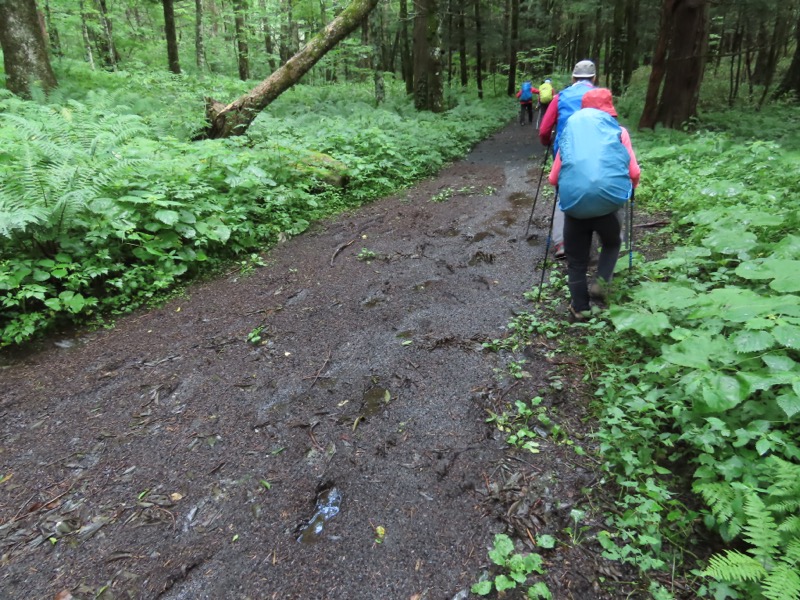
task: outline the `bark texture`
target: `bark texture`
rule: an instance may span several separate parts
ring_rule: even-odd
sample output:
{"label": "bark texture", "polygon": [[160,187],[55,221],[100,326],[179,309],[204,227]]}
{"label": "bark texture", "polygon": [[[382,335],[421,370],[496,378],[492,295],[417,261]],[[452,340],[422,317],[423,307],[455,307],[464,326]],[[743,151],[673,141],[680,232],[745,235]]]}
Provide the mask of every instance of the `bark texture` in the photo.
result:
{"label": "bark texture", "polygon": [[795,29],[796,43],[793,58],[789,67],[775,93],[775,97],[779,97],[787,94],[793,92],[796,100],[800,101],[800,16],[798,19]]}
{"label": "bark texture", "polygon": [[235,13],[235,31],[237,54],[237,61],[239,76],[242,81],[246,81],[250,77],[249,64],[249,52],[247,36],[247,29],[245,19],[247,12],[247,5],[246,0],[235,0],[233,4]]}
{"label": "bark texture", "polygon": [[439,17],[437,0],[415,0],[416,15],[414,21],[414,93],[415,107],[419,110],[430,110],[434,112],[440,112],[444,109],[442,74],[442,54]]}
{"label": "bark texture", "polygon": [[195,58],[198,69],[202,70],[205,63],[205,45],[203,21],[204,14],[203,7],[203,0],[195,0]]}
{"label": "bark texture", "polygon": [[178,43],[175,23],[174,6],[174,0],[162,0],[165,24],[165,33],[167,44],[168,66],[169,70],[175,74],[180,74],[181,70],[179,60]]}
{"label": "bark texture", "polygon": [[[664,0],[659,34],[643,112],[638,126],[651,128],[660,123],[669,128],[678,128],[695,114],[705,67],[708,32],[708,4],[706,0]],[[662,80],[663,86],[659,100],[656,104]]]}
{"label": "bark texture", "polygon": [[345,9],[305,46],[269,77],[247,93],[226,106],[209,99],[206,104],[206,114],[209,124],[203,137],[212,138],[221,138],[244,134],[252,122],[263,109],[294,84],[307,72],[331,49],[359,26],[361,22],[377,5],[378,0],[353,0]]}
{"label": "bark texture", "polygon": [[40,23],[36,7],[35,0],[0,0],[0,45],[3,51],[4,65],[6,76],[6,87],[12,92],[22,97],[30,98],[32,86],[38,82],[46,92],[58,86],[50,63],[45,38]]}

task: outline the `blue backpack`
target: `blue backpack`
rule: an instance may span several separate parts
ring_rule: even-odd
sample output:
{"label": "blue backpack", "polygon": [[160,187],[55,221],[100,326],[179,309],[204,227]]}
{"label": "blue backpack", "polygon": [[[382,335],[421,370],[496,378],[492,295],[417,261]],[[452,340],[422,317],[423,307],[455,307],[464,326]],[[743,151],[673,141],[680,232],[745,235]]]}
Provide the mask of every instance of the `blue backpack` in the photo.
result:
{"label": "blue backpack", "polygon": [[533,96],[532,93],[532,86],[531,82],[527,81],[522,84],[520,98],[520,102],[527,102],[531,101]]}
{"label": "blue backpack", "polygon": [[630,155],[621,140],[621,129],[615,118],[600,109],[586,108],[575,112],[569,119],[559,141],[562,164],[558,182],[559,194],[559,206],[564,213],[579,219],[591,218],[613,213],[628,201],[632,192],[632,184],[629,173]]}

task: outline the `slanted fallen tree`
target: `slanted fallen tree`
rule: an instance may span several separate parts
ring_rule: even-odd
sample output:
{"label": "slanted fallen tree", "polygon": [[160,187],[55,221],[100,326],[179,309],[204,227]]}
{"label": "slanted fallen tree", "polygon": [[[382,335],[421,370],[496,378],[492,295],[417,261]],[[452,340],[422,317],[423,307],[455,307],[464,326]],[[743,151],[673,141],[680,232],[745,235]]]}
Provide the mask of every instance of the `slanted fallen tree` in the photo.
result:
{"label": "slanted fallen tree", "polygon": [[379,0],[353,0],[344,10],[319,33],[282,66],[254,88],[227,105],[210,98],[206,98],[206,116],[208,123],[206,130],[198,137],[215,139],[244,134],[259,113],[282,93],[291,87],[340,41],[356,29],[375,7]]}

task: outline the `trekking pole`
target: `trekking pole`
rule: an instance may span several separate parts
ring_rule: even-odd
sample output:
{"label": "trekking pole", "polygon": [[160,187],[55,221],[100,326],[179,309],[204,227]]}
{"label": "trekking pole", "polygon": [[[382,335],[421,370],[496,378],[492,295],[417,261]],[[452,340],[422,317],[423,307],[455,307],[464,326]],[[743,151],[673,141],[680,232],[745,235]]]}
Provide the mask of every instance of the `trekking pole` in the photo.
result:
{"label": "trekking pole", "polygon": [[635,189],[633,189],[631,195],[629,206],[628,229],[629,262],[629,270],[633,269],[632,268],[633,238],[633,223],[634,209]]}
{"label": "trekking pole", "polygon": [[532,206],[531,212],[528,220],[524,237],[527,240],[528,235],[530,226],[532,222],[533,217],[538,198],[539,193],[548,156],[550,153],[551,143],[547,146],[543,160],[539,180],[537,185],[536,192]]}
{"label": "trekking pole", "polygon": [[539,302],[541,298],[543,284],[547,263],[551,241],[553,228],[553,222],[558,199],[558,187],[556,187],[552,212],[546,245],[542,269],[537,298],[537,302]]}

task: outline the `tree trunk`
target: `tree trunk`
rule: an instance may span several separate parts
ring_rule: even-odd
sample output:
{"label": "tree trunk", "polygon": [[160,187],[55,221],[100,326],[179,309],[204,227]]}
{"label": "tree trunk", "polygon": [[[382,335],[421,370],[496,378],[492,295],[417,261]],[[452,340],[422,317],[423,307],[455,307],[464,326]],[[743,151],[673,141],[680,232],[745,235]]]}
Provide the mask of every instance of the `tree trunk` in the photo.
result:
{"label": "tree trunk", "polygon": [[414,91],[415,107],[419,110],[429,110],[433,112],[440,112],[444,109],[443,96],[441,60],[440,23],[438,11],[438,0],[415,0],[416,13],[414,21]]}
{"label": "tree trunk", "polygon": [[377,5],[378,0],[353,0],[344,10],[307,44],[281,67],[252,90],[226,106],[207,98],[206,116],[209,123],[204,138],[220,138],[244,134],[256,116],[282,93],[293,85],[306,73],[331,49],[359,26],[361,22]]}
{"label": "tree trunk", "polygon": [[507,96],[513,96],[516,92],[517,56],[519,38],[519,6],[520,0],[510,0],[510,29],[509,52],[509,68],[507,90]]}
{"label": "tree trunk", "polygon": [[291,58],[294,53],[294,49],[292,43],[292,32],[294,27],[293,16],[293,0],[282,0],[284,18],[281,23],[280,48],[280,59],[282,66]]}
{"label": "tree trunk", "polygon": [[474,0],[475,21],[476,35],[476,79],[479,99],[483,99],[483,87],[482,83],[483,79],[482,70],[482,37],[481,33],[482,25],[480,10],[480,0]]}
{"label": "tree trunk", "polygon": [[47,28],[50,45],[50,50],[53,55],[59,57],[63,57],[63,52],[61,46],[59,31],[53,23],[52,20],[49,1],[45,1],[45,11]]}
{"label": "tree trunk", "polygon": [[627,0],[625,12],[626,22],[626,42],[624,51],[623,66],[623,91],[630,83],[633,71],[636,69],[638,62],[637,54],[638,48],[638,30],[640,26],[639,19],[639,12],[640,4],[639,0]]}
{"label": "tree trunk", "polygon": [[81,16],[81,30],[86,60],[89,64],[92,71],[95,71],[95,66],[90,38],[89,36],[83,0],[80,0],[79,4],[79,8]]}
{"label": "tree trunk", "polygon": [[789,69],[787,70],[781,83],[775,91],[774,97],[780,97],[794,91],[796,101],[800,101],[800,17],[798,17],[798,21],[795,27],[795,35],[796,39],[795,50]]}
{"label": "tree trunk", "polygon": [[615,95],[620,95],[622,91],[624,47],[626,43],[626,30],[624,26],[625,6],[625,0],[614,0],[613,23],[611,33],[611,48],[609,64],[606,70],[606,77],[609,77],[611,82],[610,88]]}
{"label": "tree trunk", "polygon": [[758,104],[759,111],[765,101],[772,83],[779,58],[780,50],[785,43],[785,39],[789,31],[788,21],[789,17],[785,12],[785,8],[779,7],[776,17],[769,51],[766,75],[766,80],[764,83],[764,90]]}
{"label": "tree trunk", "polygon": [[[602,4],[598,4],[595,14],[595,21],[594,44],[592,50],[592,57],[598,67],[605,36],[605,30],[602,15],[602,11],[603,9]],[[552,66],[548,71],[548,72],[552,72]]]}
{"label": "tree trunk", "polygon": [[98,0],[97,4],[99,8],[100,21],[103,31],[103,39],[104,61],[107,67],[113,70],[117,70],[117,63],[119,60],[119,55],[116,49],[113,38],[113,28],[107,12],[106,0]]}
{"label": "tree trunk", "polygon": [[468,83],[468,71],[467,64],[466,41],[465,13],[466,9],[462,3],[459,8],[458,23],[459,64],[460,66],[460,76],[461,86],[466,87]]}
{"label": "tree trunk", "polygon": [[[639,126],[652,128],[658,122],[669,128],[678,128],[690,118],[696,115],[697,102],[704,72],[708,22],[708,5],[706,0],[664,0],[658,41],[646,97],[645,105]],[[663,77],[664,83],[659,102],[654,104]]]}
{"label": "tree trunk", "polygon": [[44,34],[38,18],[35,0],[0,0],[0,42],[3,52],[7,89],[21,97],[30,98],[33,84],[39,83],[46,92],[58,86],[50,63]]}
{"label": "tree trunk", "polygon": [[763,14],[759,22],[756,45],[758,49],[755,61],[755,66],[754,83],[758,85],[763,85],[766,80],[766,76],[768,61],[769,50],[770,46],[768,36],[766,18]]}
{"label": "tree trunk", "polygon": [[[264,46],[267,56],[267,60],[270,68],[273,72],[277,67],[274,50],[274,44],[272,36],[272,32],[267,17],[266,0],[259,0],[259,5],[261,9],[261,26],[264,37]],[[320,2],[322,13],[321,17],[323,24],[323,28],[327,23],[324,0]]]}
{"label": "tree trunk", "polygon": [[195,0],[195,40],[196,62],[198,69],[202,71],[205,61],[204,37],[203,24],[203,0]]}
{"label": "tree trunk", "polygon": [[651,64],[651,72],[645,97],[645,102],[638,126],[640,128],[654,128],[657,120],[658,96],[666,69],[666,61],[671,25],[671,14],[675,0],[663,0],[657,41]]}
{"label": "tree trunk", "polygon": [[234,6],[235,33],[237,54],[237,61],[239,76],[242,81],[249,79],[249,52],[247,36],[247,30],[245,22],[245,16],[247,12],[247,4],[246,0],[234,0],[233,6]]}
{"label": "tree trunk", "polygon": [[408,33],[408,19],[409,21],[407,0],[400,0],[399,17],[401,23],[400,42],[401,64],[401,72],[405,85],[407,95],[412,95],[414,91],[413,78],[413,61]]}
{"label": "tree trunk", "polygon": [[178,44],[175,24],[174,7],[174,0],[162,0],[165,25],[165,32],[167,44],[168,66],[169,70],[175,74],[180,74],[181,70],[179,62]]}

